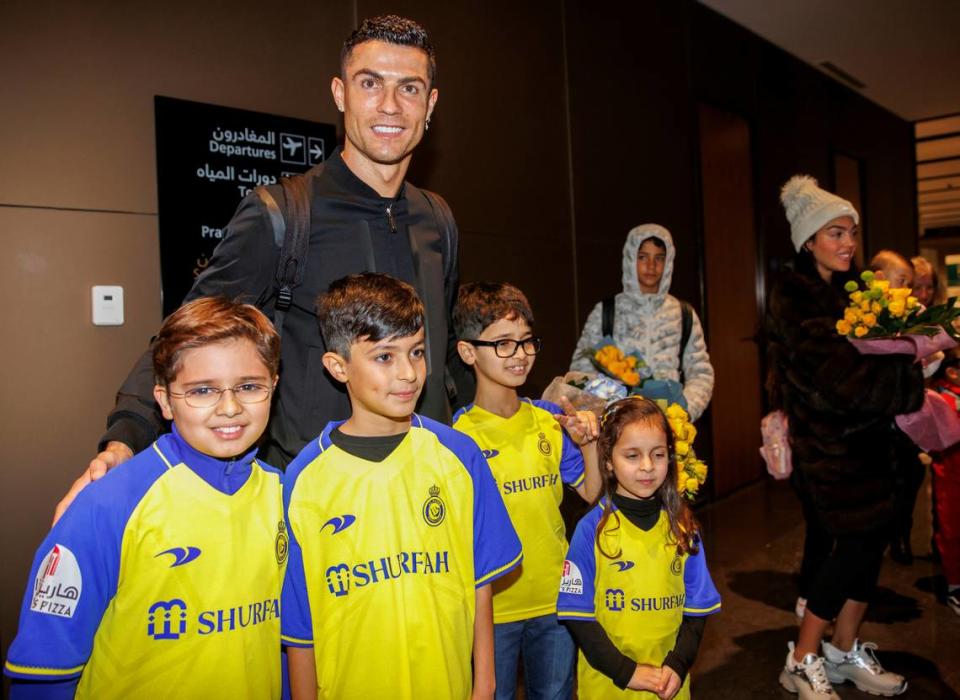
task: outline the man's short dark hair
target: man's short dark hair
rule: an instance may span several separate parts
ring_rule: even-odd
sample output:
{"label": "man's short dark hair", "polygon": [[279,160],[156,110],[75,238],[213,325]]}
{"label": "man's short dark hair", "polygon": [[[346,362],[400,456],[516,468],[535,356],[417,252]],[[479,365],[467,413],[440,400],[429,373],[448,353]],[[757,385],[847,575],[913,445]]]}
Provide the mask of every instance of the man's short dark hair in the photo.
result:
{"label": "man's short dark hair", "polygon": [[502,319],[515,320],[522,319],[532,328],[534,324],[533,312],[527,298],[517,287],[505,282],[475,282],[462,285],[459,291],[458,299],[452,315],[454,328],[458,338],[464,340],[477,339],[488,326]]}
{"label": "man's short dark hair", "polygon": [[437,69],[435,51],[427,32],[422,26],[413,20],[395,15],[383,15],[377,17],[365,19],[357,29],[345,40],[341,52],[341,75],[346,79],[346,66],[353,48],[364,42],[375,40],[397,45],[414,47],[422,50],[427,54],[429,66],[428,73],[430,88],[436,83]]}
{"label": "man's short dark hair", "polygon": [[424,308],[414,288],[408,284],[386,274],[366,272],[347,276],[333,282],[325,293],[320,295],[317,302],[317,314],[321,330],[327,349],[349,359],[350,345],[360,341],[378,342],[386,339],[412,336],[424,326]]}

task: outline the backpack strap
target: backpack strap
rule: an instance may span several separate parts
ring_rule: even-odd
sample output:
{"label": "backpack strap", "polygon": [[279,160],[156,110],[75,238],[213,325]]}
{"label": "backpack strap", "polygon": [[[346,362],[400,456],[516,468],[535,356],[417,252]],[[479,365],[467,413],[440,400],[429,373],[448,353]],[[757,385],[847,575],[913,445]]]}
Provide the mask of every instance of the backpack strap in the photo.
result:
{"label": "backpack strap", "polygon": [[454,248],[458,239],[458,230],[450,208],[446,201],[440,195],[425,189],[419,189],[425,196],[432,209],[440,230],[442,239],[443,267],[444,280],[450,279],[456,264],[455,256],[450,253]]}
{"label": "backpack strap", "polygon": [[610,297],[602,299],[602,337],[613,337],[614,322],[615,316],[615,297]]}
{"label": "backpack strap", "polygon": [[692,330],[693,315],[693,311],[691,306],[688,302],[680,301],[681,309],[681,341],[679,349],[679,371],[681,384],[684,384],[684,377],[683,358],[686,347],[689,341]]}
{"label": "backpack strap", "polygon": [[273,321],[278,333],[282,336],[284,318],[292,303],[294,289],[303,282],[306,267],[310,228],[310,198],[307,178],[301,174],[281,179],[279,193],[283,200],[282,206],[266,187],[258,187],[255,191],[266,206],[273,230],[274,241],[281,250],[275,274],[275,300]]}
{"label": "backpack strap", "polygon": [[[425,189],[420,189],[430,206],[437,222],[441,237],[441,250],[444,281],[451,279],[457,262],[456,255],[458,236],[458,230],[450,208],[446,201],[438,194]],[[445,365],[444,378],[444,384],[450,406],[457,405],[458,388],[455,379],[448,366]]]}

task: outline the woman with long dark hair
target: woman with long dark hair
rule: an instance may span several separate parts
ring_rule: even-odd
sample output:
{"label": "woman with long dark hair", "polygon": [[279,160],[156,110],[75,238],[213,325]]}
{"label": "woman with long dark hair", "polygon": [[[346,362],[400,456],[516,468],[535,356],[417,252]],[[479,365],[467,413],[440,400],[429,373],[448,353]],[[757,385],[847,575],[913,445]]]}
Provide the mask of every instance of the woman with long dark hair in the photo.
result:
{"label": "woman with long dark hair", "polygon": [[[773,408],[781,408],[789,418],[794,470],[793,477],[811,530],[833,538],[832,550],[808,572],[807,603],[796,644],[791,643],[779,683],[805,700],[838,697],[830,684],[852,681],[860,690],[891,697],[907,689],[904,677],[883,669],[874,653],[876,645],[858,640],[859,630],[878,578],[883,552],[899,505],[897,465],[917,449],[893,426],[893,416],[918,410],[924,397],[921,367],[906,355],[862,355],[835,329],[848,301],[842,285],[856,276],[854,260],[860,216],[850,203],[820,188],[811,176],[795,176],[784,187],[781,195],[797,253],[792,270],[785,270],[775,282],[770,294],[766,322]],[[831,642],[822,639],[831,620],[836,620]]]}

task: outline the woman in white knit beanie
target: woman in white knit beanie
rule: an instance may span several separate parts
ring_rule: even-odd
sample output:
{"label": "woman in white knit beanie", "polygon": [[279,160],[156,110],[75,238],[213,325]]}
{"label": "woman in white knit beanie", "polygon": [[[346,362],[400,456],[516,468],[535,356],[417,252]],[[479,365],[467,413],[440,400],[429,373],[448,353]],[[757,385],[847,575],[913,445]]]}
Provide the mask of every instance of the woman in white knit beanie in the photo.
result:
{"label": "woman in white knit beanie", "polygon": [[[918,410],[923,400],[923,379],[919,365],[906,356],[863,356],[834,329],[848,301],[842,284],[857,277],[854,262],[860,216],[851,203],[820,188],[811,176],[797,175],[784,184],[781,195],[797,255],[792,269],[783,271],[772,287],[765,321],[770,373],[768,384],[772,407],[787,413],[794,468],[792,481],[802,501],[808,536],[827,539],[818,556],[811,556],[810,540],[805,550],[806,603],[796,644],[791,642],[780,682],[789,691],[799,693],[802,700],[838,699],[831,684],[852,681],[859,689],[888,697],[906,691],[906,679],[883,669],[874,654],[875,644],[858,640],[860,627],[876,584],[891,525],[899,507],[896,464],[915,456],[916,450],[893,426],[893,416]],[[831,620],[836,620],[831,643],[822,639]]]}

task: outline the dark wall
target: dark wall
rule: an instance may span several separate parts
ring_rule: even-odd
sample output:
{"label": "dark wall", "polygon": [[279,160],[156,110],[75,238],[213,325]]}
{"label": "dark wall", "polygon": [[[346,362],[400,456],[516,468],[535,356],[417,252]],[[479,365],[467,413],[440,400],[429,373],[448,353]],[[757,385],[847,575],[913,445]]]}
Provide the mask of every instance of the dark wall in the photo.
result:
{"label": "dark wall", "polygon": [[744,117],[753,125],[755,187],[760,244],[767,258],[792,256],[788,224],[779,203],[779,188],[791,175],[802,172],[815,176],[825,188],[833,187],[833,155],[840,152],[861,162],[863,204],[862,223],[866,257],[887,246],[912,255],[916,248],[917,234],[913,177],[914,145],[912,125],[714,12],[698,4],[693,16],[690,60],[696,98]]}

